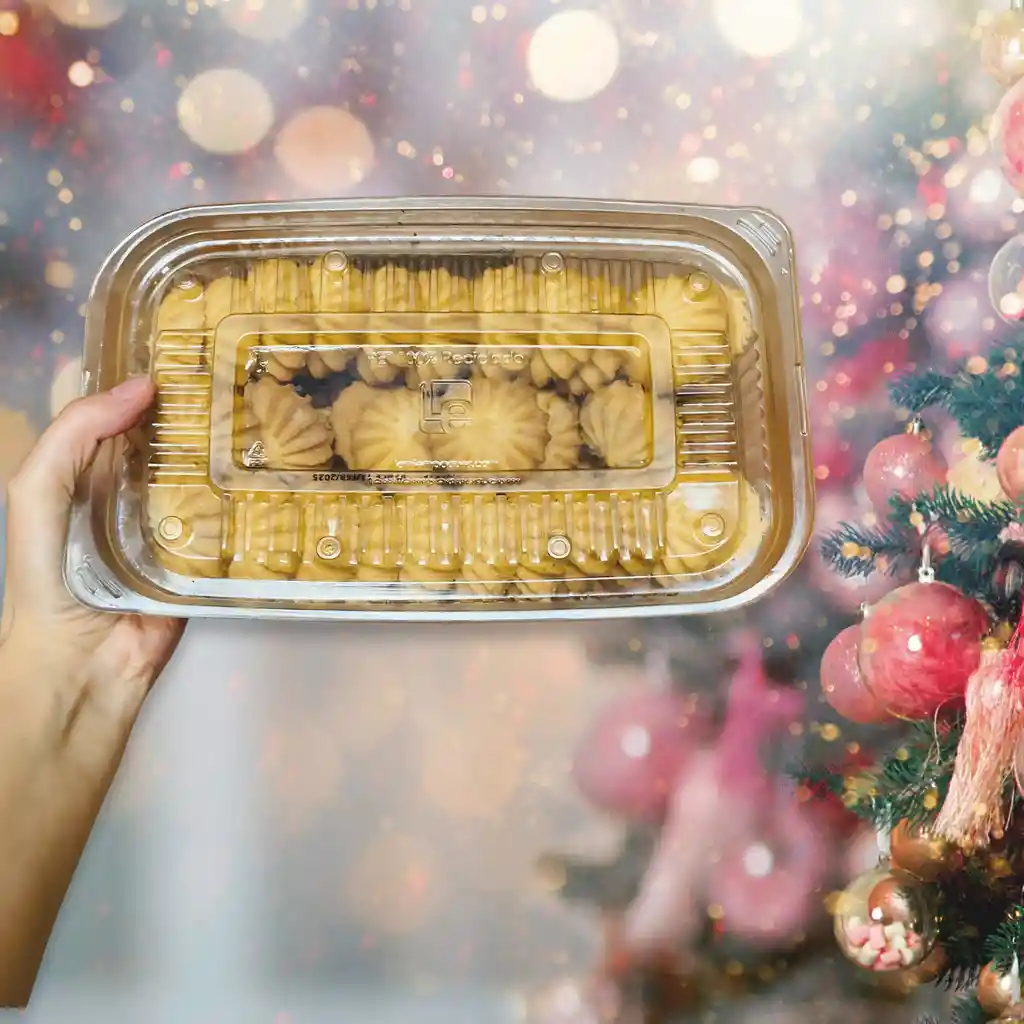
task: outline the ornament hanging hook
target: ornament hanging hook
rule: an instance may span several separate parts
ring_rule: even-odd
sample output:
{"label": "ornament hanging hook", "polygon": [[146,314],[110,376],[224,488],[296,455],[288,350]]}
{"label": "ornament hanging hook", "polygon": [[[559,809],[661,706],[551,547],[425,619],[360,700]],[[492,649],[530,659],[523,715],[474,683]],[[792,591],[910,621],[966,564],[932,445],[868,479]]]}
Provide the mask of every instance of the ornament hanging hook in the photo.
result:
{"label": "ornament hanging hook", "polygon": [[891,829],[887,827],[876,827],[876,840],[880,865],[889,862],[891,855]]}
{"label": "ornament hanging hook", "polygon": [[915,507],[913,518],[918,519],[917,530],[922,539],[922,546],[921,561],[918,572],[919,583],[934,583],[936,576],[932,560],[931,546],[928,537],[928,526]]}
{"label": "ornament hanging hook", "polygon": [[935,570],[932,564],[931,555],[931,550],[929,542],[926,539],[923,545],[921,563],[918,573],[918,578],[920,583],[934,583],[936,578]]}

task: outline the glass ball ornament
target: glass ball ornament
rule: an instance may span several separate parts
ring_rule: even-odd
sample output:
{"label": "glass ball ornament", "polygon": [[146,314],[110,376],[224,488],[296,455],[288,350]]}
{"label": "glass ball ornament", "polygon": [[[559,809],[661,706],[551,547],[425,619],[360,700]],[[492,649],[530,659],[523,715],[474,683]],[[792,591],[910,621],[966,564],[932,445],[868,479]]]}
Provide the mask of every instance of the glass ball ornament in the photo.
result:
{"label": "glass ball ornament", "polygon": [[921,965],[934,949],[936,940],[936,914],[932,891],[922,882],[905,873],[884,866],[858,876],[838,898],[834,918],[835,934],[841,950],[847,958],[867,970],[879,972],[903,971]]}
{"label": "glass ball ornament", "polygon": [[1011,239],[997,252],[990,265],[988,281],[990,299],[993,307],[1002,319],[1009,323],[1017,323],[1024,319],[1024,235],[1018,235]]}
{"label": "glass ball ornament", "polygon": [[985,28],[981,43],[981,55],[984,68],[993,78],[1007,88],[1024,78],[1024,9],[1015,8],[998,13]]}
{"label": "glass ball ornament", "polygon": [[921,964],[915,967],[894,972],[872,973],[871,977],[879,991],[898,997],[906,997],[922,986],[933,984],[948,967],[948,957],[942,946],[937,944]]}

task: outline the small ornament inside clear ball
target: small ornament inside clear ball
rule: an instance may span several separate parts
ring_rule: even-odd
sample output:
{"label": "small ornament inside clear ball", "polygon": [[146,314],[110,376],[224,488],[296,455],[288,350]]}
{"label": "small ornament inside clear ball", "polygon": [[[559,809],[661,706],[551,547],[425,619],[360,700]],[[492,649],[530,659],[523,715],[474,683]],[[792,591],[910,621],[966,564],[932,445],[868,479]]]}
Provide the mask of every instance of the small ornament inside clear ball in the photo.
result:
{"label": "small ornament inside clear ball", "polygon": [[1018,235],[1005,244],[994,257],[989,270],[989,291],[992,304],[1002,319],[1010,323],[1016,323],[1024,320],[1024,236]]}
{"label": "small ornament inside clear ball", "polygon": [[840,895],[835,914],[835,933],[841,949],[850,960],[868,970],[881,972],[900,971],[921,965],[935,946],[935,915],[929,888],[912,876],[886,868],[880,868],[861,875]]}

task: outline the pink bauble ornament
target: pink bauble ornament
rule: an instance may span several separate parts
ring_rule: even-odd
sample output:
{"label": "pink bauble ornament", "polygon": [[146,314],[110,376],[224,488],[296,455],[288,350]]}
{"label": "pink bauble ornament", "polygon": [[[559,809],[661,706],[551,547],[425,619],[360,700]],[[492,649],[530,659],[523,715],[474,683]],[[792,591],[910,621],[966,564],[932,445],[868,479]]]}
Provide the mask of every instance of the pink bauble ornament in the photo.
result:
{"label": "pink bauble ornament", "polygon": [[868,688],[861,673],[859,662],[859,645],[861,638],[861,626],[851,626],[838,634],[826,650],[821,663],[820,678],[825,700],[842,716],[853,722],[861,724],[878,724],[893,720],[887,708],[880,705],[876,696]]}
{"label": "pink bauble ornament", "polygon": [[724,932],[754,946],[773,947],[799,939],[821,902],[821,890],[829,869],[828,845],[811,808],[800,803],[777,786],[774,800],[769,800],[770,810],[762,801],[761,810],[766,811],[764,832],[751,835],[724,852],[715,868],[709,887],[709,901],[721,908]]}
{"label": "pink bauble ornament", "polygon": [[573,778],[583,795],[601,809],[632,820],[657,821],[663,817],[673,787],[695,748],[707,735],[707,721],[695,713],[693,699],[669,692],[643,690],[624,695],[607,706],[579,748],[573,767]]}
{"label": "pink bauble ornament", "polygon": [[1019,81],[1007,91],[996,110],[991,121],[990,131],[993,148],[1000,160],[1003,172],[1008,182],[1019,192],[1024,186],[1024,81]]}
{"label": "pink bauble ornament", "polygon": [[865,461],[863,476],[865,490],[872,505],[878,515],[888,515],[890,498],[897,497],[911,499],[924,492],[929,492],[946,481],[947,465],[933,446],[930,438],[923,433],[908,432],[885,439],[874,447]]}
{"label": "pink bauble ornament", "polygon": [[1024,496],[1024,425],[1013,431],[1006,439],[1001,447],[997,456],[996,467],[1000,485],[1007,496],[1014,501],[1020,501]]}
{"label": "pink bauble ornament", "polygon": [[872,608],[861,628],[860,667],[865,683],[880,705],[896,716],[917,719],[932,717],[940,708],[962,704],[968,679],[979,666],[982,640],[989,628],[988,615],[980,604],[953,587],[942,583],[912,583],[893,592]]}

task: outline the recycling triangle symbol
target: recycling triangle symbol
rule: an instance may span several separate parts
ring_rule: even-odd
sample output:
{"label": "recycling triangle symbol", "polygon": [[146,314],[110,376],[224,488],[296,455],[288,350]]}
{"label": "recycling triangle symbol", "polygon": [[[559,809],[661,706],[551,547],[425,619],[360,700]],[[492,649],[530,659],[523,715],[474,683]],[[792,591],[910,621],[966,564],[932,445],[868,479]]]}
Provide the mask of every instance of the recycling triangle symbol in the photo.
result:
{"label": "recycling triangle symbol", "polygon": [[264,443],[258,440],[243,454],[243,463],[246,467],[253,468],[260,468],[264,466],[266,462],[266,453]]}

